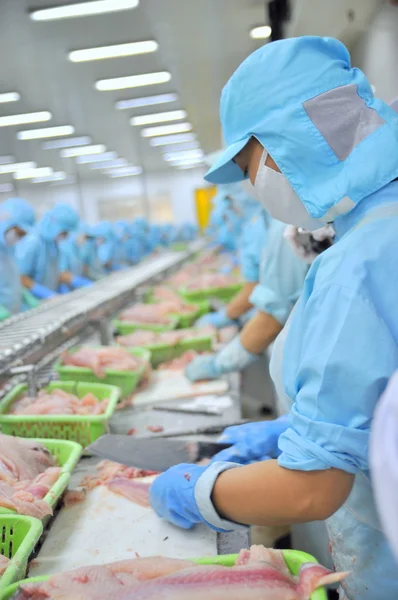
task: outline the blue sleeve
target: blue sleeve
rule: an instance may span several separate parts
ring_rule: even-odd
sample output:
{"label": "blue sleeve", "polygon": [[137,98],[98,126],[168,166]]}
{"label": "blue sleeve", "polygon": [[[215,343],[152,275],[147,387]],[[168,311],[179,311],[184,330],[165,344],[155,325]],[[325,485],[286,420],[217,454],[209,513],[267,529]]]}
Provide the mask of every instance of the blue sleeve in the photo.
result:
{"label": "blue sleeve", "polygon": [[354,474],[359,470],[368,470],[368,451],[370,427],[375,406],[398,362],[398,348],[385,322],[377,313],[370,300],[360,295],[347,287],[335,285],[312,294],[306,303],[302,297],[294,315],[286,342],[283,361],[284,383],[287,394],[294,402],[291,412],[291,426],[279,439],[279,447],[282,452],[278,460],[280,465],[289,469],[309,471],[336,468]]}
{"label": "blue sleeve", "polygon": [[278,224],[275,232],[269,239],[263,264],[261,269],[260,284],[255,287],[250,297],[251,304],[260,311],[270,314],[280,323],[284,325],[301,293],[308,267],[293,251],[289,243],[283,236],[284,227]]}
{"label": "blue sleeve", "polygon": [[14,254],[20,275],[24,275],[34,279],[36,271],[38,247],[39,247],[39,242],[34,236],[27,235],[18,242],[15,247],[15,252]]}
{"label": "blue sleeve", "polygon": [[256,223],[249,223],[244,226],[244,228],[240,242],[239,249],[239,253],[242,275],[246,282],[253,283],[258,282],[260,277],[260,272],[261,252],[267,241],[267,235],[264,227],[262,232],[256,225]]}

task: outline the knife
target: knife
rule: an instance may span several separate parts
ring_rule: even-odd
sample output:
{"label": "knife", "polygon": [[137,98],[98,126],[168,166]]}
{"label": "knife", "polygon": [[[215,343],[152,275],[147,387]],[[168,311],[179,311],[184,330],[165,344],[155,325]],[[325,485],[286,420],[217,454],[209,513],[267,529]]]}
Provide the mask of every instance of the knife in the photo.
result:
{"label": "knife", "polygon": [[195,428],[183,430],[170,430],[166,432],[156,433],[155,434],[136,437],[133,439],[138,440],[161,438],[182,437],[196,435],[212,435],[216,434],[221,433],[227,428],[233,426],[242,425],[251,421],[248,419],[242,419],[242,420],[230,422],[226,422],[214,425],[206,425],[202,427]]}
{"label": "knife", "polygon": [[172,466],[182,463],[195,463],[205,458],[210,458],[220,451],[229,447],[232,444],[164,439],[159,437],[133,438],[131,436],[114,434],[105,434],[86,448],[88,452],[102,458],[109,459],[127,466],[163,472]]}

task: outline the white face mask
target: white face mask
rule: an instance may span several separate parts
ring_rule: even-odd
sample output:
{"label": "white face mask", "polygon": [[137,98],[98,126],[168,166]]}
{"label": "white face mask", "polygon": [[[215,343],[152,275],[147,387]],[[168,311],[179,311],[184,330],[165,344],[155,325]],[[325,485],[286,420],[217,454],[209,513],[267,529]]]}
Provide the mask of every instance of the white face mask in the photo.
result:
{"label": "white face mask", "polygon": [[16,230],[13,227],[5,232],[4,237],[7,246],[12,246],[16,244],[20,239],[20,237]]}
{"label": "white face mask", "polygon": [[324,223],[311,217],[286,177],[281,173],[270,168],[265,165],[268,154],[264,148],[260,162],[254,186],[258,200],[269,213],[274,218],[287,224],[298,226],[310,231],[323,227]]}

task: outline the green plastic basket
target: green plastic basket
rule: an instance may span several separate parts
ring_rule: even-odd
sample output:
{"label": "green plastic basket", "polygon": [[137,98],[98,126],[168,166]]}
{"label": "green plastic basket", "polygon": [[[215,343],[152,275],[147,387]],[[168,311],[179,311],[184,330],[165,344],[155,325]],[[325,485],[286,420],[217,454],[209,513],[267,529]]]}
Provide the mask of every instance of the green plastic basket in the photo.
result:
{"label": "green plastic basket", "polygon": [[[317,563],[318,561],[312,556],[304,552],[292,550],[284,550],[283,552],[285,560],[289,569],[293,575],[298,575],[301,565],[307,562]],[[197,559],[193,559],[196,563],[204,565],[221,565],[229,567],[234,565],[238,555],[221,555],[214,557],[209,557]],[[18,583],[9,587],[1,593],[0,600],[10,600],[17,591],[20,584]],[[311,595],[311,600],[327,600],[327,593],[324,588],[320,588]],[[47,580],[49,577],[36,577],[24,581],[25,584],[27,582],[32,583]]]}
{"label": "green plastic basket", "polygon": [[11,560],[0,579],[0,590],[5,588],[25,577],[29,558],[42,534],[43,528],[41,521],[30,517],[19,515],[0,515],[0,553]]}
{"label": "green plastic basket", "polygon": [[157,344],[145,346],[150,352],[151,358],[151,365],[155,368],[160,364],[177,358],[188,350],[195,350],[198,352],[212,351],[213,340],[211,336],[204,337],[188,339],[175,345],[163,344]]}
{"label": "green plastic basket", "polygon": [[178,318],[178,324],[177,329],[183,329],[188,328],[194,325],[194,324],[200,316],[200,307],[195,304],[196,308],[197,309],[187,314],[177,313],[173,313],[171,316]]}
{"label": "green plastic basket", "polygon": [[[121,399],[128,397],[134,392],[144,373],[145,367],[141,366],[137,371],[120,371],[109,369],[105,369],[105,376],[101,378],[95,375],[90,368],[67,365],[62,365],[61,359],[56,363],[55,368],[61,381],[73,381],[103,384],[119,387],[121,394]],[[130,353],[149,362],[150,360],[150,351],[139,348],[124,348]],[[78,348],[74,348],[72,352],[78,351]],[[93,348],[98,348],[98,346],[93,346]]]}
{"label": "green plastic basket", "polygon": [[205,299],[206,300],[196,300],[195,303],[199,308],[199,311],[198,318],[210,312],[211,309],[209,300]]}
{"label": "green plastic basket", "polygon": [[194,303],[198,301],[204,300],[212,298],[216,298],[227,302],[233,298],[242,288],[242,283],[238,283],[226,287],[216,288],[210,288],[202,290],[189,290],[185,288],[180,288],[179,293],[186,301]]}
{"label": "green plastic basket", "polygon": [[[71,474],[81,455],[82,451],[81,445],[75,442],[64,440],[47,439],[33,438],[39,443],[43,444],[57,459],[58,466],[62,469],[61,475],[48,492],[44,499],[49,505],[53,509],[67,487]],[[18,514],[14,510],[0,507],[0,515],[5,514],[10,514],[14,515]],[[43,520],[48,520],[51,516],[46,516]]]}
{"label": "green plastic basket", "polygon": [[5,397],[0,406],[0,426],[3,433],[23,437],[36,437],[74,441],[85,447],[109,430],[109,421],[115,409],[120,396],[120,391],[117,387],[104,384],[69,381],[57,381],[50,384],[43,389],[47,390],[60,389],[76,395],[80,398],[89,393],[93,393],[99,400],[110,398],[105,414],[97,415],[17,415],[7,414],[11,406],[21,395],[27,391],[27,384],[21,384],[14,387]]}
{"label": "green plastic basket", "polygon": [[170,324],[166,325],[162,325],[149,323],[142,323],[126,321],[115,320],[111,321],[114,327],[120,334],[125,335],[129,334],[137,330],[148,330],[156,332],[161,332],[170,331],[176,329],[179,323],[179,319],[180,318],[176,317],[170,320]]}

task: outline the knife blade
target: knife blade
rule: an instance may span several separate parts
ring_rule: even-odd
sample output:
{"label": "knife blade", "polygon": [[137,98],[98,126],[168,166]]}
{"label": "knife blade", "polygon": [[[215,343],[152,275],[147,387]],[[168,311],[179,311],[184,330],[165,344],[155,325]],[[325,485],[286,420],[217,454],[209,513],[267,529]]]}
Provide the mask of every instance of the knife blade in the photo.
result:
{"label": "knife blade", "polygon": [[197,435],[213,435],[221,433],[227,428],[233,426],[242,425],[251,421],[248,419],[242,419],[242,420],[230,422],[226,422],[214,425],[207,425],[200,427],[190,429],[182,430],[169,430],[166,432],[157,433],[150,435],[138,436],[134,438],[137,440],[160,438],[169,438],[190,436]]}
{"label": "knife blade", "polygon": [[161,437],[139,438],[132,438],[131,436],[114,434],[105,434],[88,446],[87,451],[99,457],[115,461],[121,464],[138,468],[163,472],[172,466],[182,463],[195,463],[205,458],[210,458],[223,449],[228,448],[231,444],[211,442],[201,442],[159,438]]}

